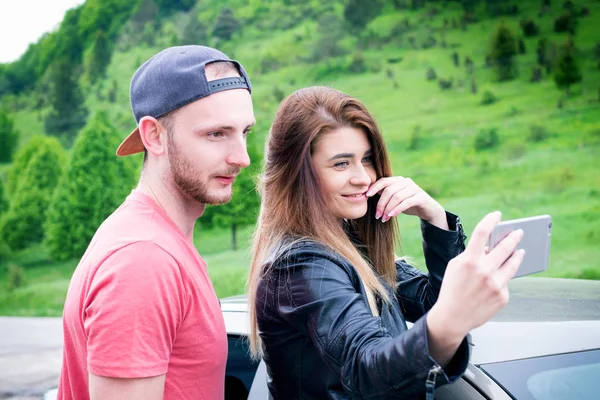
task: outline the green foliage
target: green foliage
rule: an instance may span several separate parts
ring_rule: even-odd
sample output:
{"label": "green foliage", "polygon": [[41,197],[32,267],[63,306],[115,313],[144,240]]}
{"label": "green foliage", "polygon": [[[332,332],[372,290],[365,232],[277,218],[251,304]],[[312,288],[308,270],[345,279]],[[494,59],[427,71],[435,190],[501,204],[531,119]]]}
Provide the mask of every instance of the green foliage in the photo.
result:
{"label": "green foliage", "polygon": [[53,138],[41,135],[35,135],[15,153],[12,165],[7,171],[6,192],[9,198],[13,196],[20,182],[24,179],[25,173],[30,161],[40,148],[45,147],[50,147],[55,146],[56,140]]}
{"label": "green foliage", "polygon": [[196,0],[158,0],[156,1],[162,12],[183,11],[187,11],[191,9],[195,4]]}
{"label": "green foliage", "polygon": [[229,8],[226,7],[221,9],[217,18],[215,25],[213,29],[213,36],[225,40],[230,40],[233,35],[240,29],[241,25],[235,17],[233,11]]}
{"label": "green foliage", "polygon": [[84,98],[78,84],[73,66],[68,60],[63,59],[57,61],[53,68],[52,75],[52,85],[50,95],[50,103],[52,107],[51,111],[46,115],[44,122],[44,128],[47,134],[55,136],[59,138],[69,147],[78,131],[85,123],[88,113],[84,103]]}
{"label": "green foliage", "polygon": [[9,204],[5,194],[4,184],[2,180],[0,178],[0,220],[2,216],[2,215],[8,208]]}
{"label": "green foliage", "polygon": [[114,38],[121,29],[126,20],[128,19],[137,3],[136,1],[110,0],[86,0],[84,5],[78,22],[79,34],[85,43],[90,43],[93,39],[96,32],[100,30],[105,32],[109,37]]}
{"label": "green foliage", "polygon": [[435,70],[433,67],[429,67],[427,71],[426,76],[427,81],[432,81],[437,79],[437,75]]}
{"label": "green foliage", "polygon": [[364,56],[362,52],[355,52],[352,56],[349,67],[348,68],[349,72],[354,73],[363,73],[367,71],[368,67]]}
{"label": "green foliage", "polygon": [[131,21],[135,30],[138,31],[142,30],[147,23],[154,24],[158,18],[159,14],[159,8],[157,4],[154,0],[140,0],[137,5],[133,12],[131,19]]}
{"label": "green foliage", "polygon": [[230,227],[232,231],[232,250],[237,249],[237,229],[245,225],[250,225],[255,223],[258,213],[260,202],[253,178],[257,175],[261,165],[261,159],[260,154],[257,150],[257,145],[248,142],[248,152],[251,162],[250,166],[241,171],[234,183],[234,194],[231,201],[226,204],[213,207],[210,207],[211,215],[214,225],[222,227]]}
{"label": "green foliage", "polygon": [[8,293],[24,285],[25,277],[25,272],[23,268],[12,263],[8,263],[8,272],[7,287]]}
{"label": "green foliage", "polygon": [[497,73],[497,77],[499,81],[505,81],[513,79],[516,75],[516,68],[514,62],[514,56],[517,54],[516,43],[514,36],[508,27],[502,22],[497,28],[493,36],[491,51],[491,59],[495,62]]}
{"label": "green foliage", "polygon": [[317,21],[317,38],[312,47],[312,53],[309,60],[314,62],[328,60],[329,58],[341,56],[346,54],[347,50],[340,45],[341,40],[345,37],[343,22],[336,14],[329,12],[319,17]]}
{"label": "green foliage", "polygon": [[114,153],[123,136],[114,128],[105,112],[99,110],[81,132],[74,144],[70,160],[60,180],[59,185],[51,201],[45,226],[48,249],[53,259],[63,260],[82,256],[96,230],[107,216],[114,211],[132,189],[136,182],[135,169],[131,158],[117,158]]}
{"label": "green foliage", "polygon": [[577,24],[577,18],[573,12],[566,12],[555,19],[554,24],[554,32],[561,33],[566,32],[574,35],[576,30]]}
{"label": "green foliage", "polygon": [[[0,265],[11,259],[12,254],[12,251],[3,238],[0,237]],[[0,215],[0,220],[1,218],[1,213]]]}
{"label": "green foliage", "polygon": [[498,101],[498,99],[491,91],[487,90],[483,93],[483,96],[481,102],[482,105],[489,105],[493,104]]}
{"label": "green foliage", "polygon": [[523,33],[525,37],[530,37],[537,36],[539,33],[539,28],[532,19],[528,19],[524,20],[521,20],[520,23]]}
{"label": "green foliage", "polygon": [[0,233],[12,250],[20,250],[34,243],[40,242],[44,238],[43,224],[51,197],[62,171],[62,167],[66,158],[66,154],[57,139],[48,138],[45,146],[37,148],[20,179],[10,203],[9,208],[0,221]]}
{"label": "green foliage", "polygon": [[579,83],[582,79],[582,75],[579,69],[578,63],[573,53],[573,46],[569,43],[562,46],[554,77],[555,82],[558,88],[566,90],[568,96],[570,93],[570,87],[574,84]]}
{"label": "green foliage", "polygon": [[110,63],[111,55],[110,45],[108,39],[103,31],[97,31],[94,44],[92,51],[92,56],[88,66],[88,75],[90,82],[94,82],[104,77],[106,69]]}
{"label": "green foliage", "polygon": [[19,132],[14,128],[14,124],[13,120],[7,112],[1,109],[0,110],[0,143],[3,143],[0,147],[0,163],[9,162],[12,160],[13,154],[19,139]]}
{"label": "green foliage", "polygon": [[407,149],[411,151],[416,150],[419,148],[422,140],[421,130],[421,126],[420,125],[416,125],[412,129],[408,144]]}
{"label": "green foliage", "polygon": [[492,128],[488,129],[481,129],[476,136],[474,142],[474,150],[478,151],[495,148],[499,145],[499,137],[497,128]]}
{"label": "green foliage", "polygon": [[208,37],[207,33],[206,28],[199,20],[195,13],[191,13],[188,21],[184,28],[183,35],[181,42],[182,45],[193,45],[206,44]]}
{"label": "green foliage", "polygon": [[380,0],[346,0],[344,8],[344,18],[348,25],[351,31],[358,32],[365,28],[368,23],[374,18],[381,13],[383,6],[383,2]]}
{"label": "green foliage", "polygon": [[533,142],[542,142],[546,140],[550,135],[550,134],[547,129],[543,126],[539,125],[533,125],[530,127],[530,131],[528,137],[527,136],[528,141]]}

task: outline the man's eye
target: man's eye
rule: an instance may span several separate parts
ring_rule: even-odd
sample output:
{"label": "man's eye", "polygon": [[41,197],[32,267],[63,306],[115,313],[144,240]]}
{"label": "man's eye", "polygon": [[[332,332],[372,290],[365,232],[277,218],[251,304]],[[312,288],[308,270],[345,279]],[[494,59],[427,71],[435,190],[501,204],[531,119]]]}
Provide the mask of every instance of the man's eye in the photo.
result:
{"label": "man's eye", "polygon": [[223,132],[219,131],[215,132],[212,132],[207,135],[210,137],[221,137],[223,136]]}

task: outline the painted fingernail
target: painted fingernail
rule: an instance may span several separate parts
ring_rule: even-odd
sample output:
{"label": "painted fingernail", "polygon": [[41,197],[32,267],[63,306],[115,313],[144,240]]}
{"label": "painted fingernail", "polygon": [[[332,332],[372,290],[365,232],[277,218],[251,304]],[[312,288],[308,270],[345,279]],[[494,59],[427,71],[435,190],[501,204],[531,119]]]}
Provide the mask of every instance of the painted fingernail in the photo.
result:
{"label": "painted fingernail", "polygon": [[375,218],[378,219],[382,216],[382,213],[378,211],[376,211]]}
{"label": "painted fingernail", "polygon": [[367,197],[371,197],[372,195],[371,191],[367,191],[366,194]]}
{"label": "painted fingernail", "polygon": [[383,216],[382,221],[384,223],[388,221],[389,219],[389,217],[387,216]]}
{"label": "painted fingernail", "polygon": [[396,215],[395,211],[391,211],[388,215],[390,218],[395,216]]}

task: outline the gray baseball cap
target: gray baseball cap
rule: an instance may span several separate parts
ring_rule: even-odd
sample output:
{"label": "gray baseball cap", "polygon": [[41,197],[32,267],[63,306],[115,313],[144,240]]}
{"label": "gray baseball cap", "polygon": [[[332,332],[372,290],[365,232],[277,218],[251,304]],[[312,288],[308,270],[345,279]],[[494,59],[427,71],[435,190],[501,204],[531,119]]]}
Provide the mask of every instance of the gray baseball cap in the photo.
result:
{"label": "gray baseball cap", "polygon": [[[213,48],[196,45],[170,47],[161,51],[152,57],[139,67],[133,76],[130,87],[130,100],[133,113],[137,124],[145,116],[151,116],[157,118],[197,100],[217,92],[233,89],[246,89],[251,93],[251,84],[246,72],[240,63],[230,59],[223,53]],[[233,63],[240,73],[240,77],[232,77],[208,81],[205,72],[206,65],[214,62],[227,61]],[[145,149],[139,133],[139,126],[121,143],[116,152],[119,157],[141,152]]]}

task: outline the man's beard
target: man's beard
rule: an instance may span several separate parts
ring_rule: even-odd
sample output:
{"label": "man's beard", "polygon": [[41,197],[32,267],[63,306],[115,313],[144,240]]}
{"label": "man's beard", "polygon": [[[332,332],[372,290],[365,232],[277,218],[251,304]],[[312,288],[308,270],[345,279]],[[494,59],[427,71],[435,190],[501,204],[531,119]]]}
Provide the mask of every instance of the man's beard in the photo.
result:
{"label": "man's beard", "polygon": [[[183,156],[172,138],[172,134],[168,134],[168,143],[169,161],[174,181],[181,191],[192,198],[201,203],[213,205],[221,205],[229,202],[233,195],[233,187],[229,194],[219,196],[211,195],[208,190],[207,182],[203,182],[200,178],[201,174],[196,172],[196,168]],[[237,175],[240,169],[233,169],[221,174],[217,174],[217,176],[226,176]]]}

